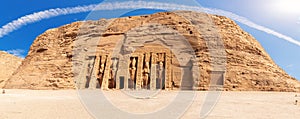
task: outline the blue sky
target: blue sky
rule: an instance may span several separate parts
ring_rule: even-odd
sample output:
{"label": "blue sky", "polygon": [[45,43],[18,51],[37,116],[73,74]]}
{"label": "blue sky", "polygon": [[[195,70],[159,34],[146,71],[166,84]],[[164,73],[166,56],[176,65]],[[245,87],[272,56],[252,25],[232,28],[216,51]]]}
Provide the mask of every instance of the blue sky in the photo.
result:
{"label": "blue sky", "polygon": [[[238,0],[196,0],[201,6],[209,8],[214,8],[232,12],[240,16],[242,16],[255,23],[271,29],[294,39],[300,41],[300,7],[300,0]],[[26,56],[30,46],[35,38],[36,37],[48,29],[58,27],[65,24],[80,20],[84,20],[90,14],[87,12],[75,14],[58,16],[28,24],[20,28],[15,30],[0,38],[0,49],[23,57]],[[249,27],[241,23],[237,22],[244,30],[248,32],[258,40],[276,63],[291,75],[300,80],[300,56],[298,52],[300,51],[300,46],[294,44],[270,34]],[[37,12],[54,8],[60,8],[73,7],[101,3],[101,0],[90,0],[86,1],[80,0],[33,0],[29,1],[17,0],[12,0],[8,1],[1,1],[0,8],[0,28],[6,24],[23,16]],[[130,13],[129,15],[146,14],[155,12],[157,11],[151,11],[141,10],[139,11]],[[108,18],[114,16],[104,11],[102,16]],[[182,4],[189,4],[186,1]],[[188,2],[192,4],[195,2]]]}

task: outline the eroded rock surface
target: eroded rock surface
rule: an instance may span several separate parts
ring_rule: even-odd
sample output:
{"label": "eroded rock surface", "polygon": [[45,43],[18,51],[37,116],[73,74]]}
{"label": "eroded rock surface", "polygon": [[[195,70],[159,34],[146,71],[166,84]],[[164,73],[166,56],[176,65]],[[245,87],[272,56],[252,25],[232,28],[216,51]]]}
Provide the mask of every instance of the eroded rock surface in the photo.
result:
{"label": "eroded rock surface", "polygon": [[[225,80],[217,83],[224,85],[224,90],[273,91],[300,91],[300,82],[286,73],[281,68],[276,65],[255,38],[241,29],[235,22],[225,17],[185,11],[165,12],[142,16],[137,16],[105,20],[103,19],[96,21],[77,22],[53,29],[48,30],[34,41],[26,58],[18,70],[9,80],[5,88],[12,88],[49,89],[68,89],[77,87],[80,88],[120,88],[120,84],[114,84],[109,81],[120,81],[120,74],[126,74],[125,79],[134,79],[136,88],[147,88],[146,83],[151,89],[151,78],[159,79],[160,75],[164,74],[165,82],[164,88],[171,89],[183,86],[181,82],[190,83],[190,81],[186,82],[186,79],[175,78],[180,76],[185,70],[189,70],[193,72],[191,75],[192,85],[186,84],[197,90],[208,90],[213,82],[211,79]],[[175,40],[181,37],[187,40],[194,52],[195,59],[189,59],[190,63],[185,66],[179,65],[181,60],[177,59],[175,51],[168,50],[164,51],[163,48],[175,47],[177,46],[163,42],[169,39]],[[130,54],[127,60],[127,64],[122,65],[122,57],[113,55],[116,52],[126,54]],[[151,69],[151,63],[159,66],[161,64],[164,69],[163,73],[159,73],[158,67]],[[116,64],[119,69],[126,69],[127,74],[114,69],[114,60],[119,60]],[[133,67],[133,59],[138,61]],[[184,46],[182,51],[189,52]],[[177,47],[181,47],[182,43],[178,43]],[[120,47],[121,50],[116,50],[116,47]],[[156,44],[162,43],[161,47]],[[191,68],[182,69],[188,66]],[[143,43],[147,45],[139,46]],[[150,64],[149,68],[146,64]],[[150,72],[158,72],[155,74]]]}
{"label": "eroded rock surface", "polygon": [[15,56],[2,51],[0,51],[0,88],[2,88],[6,82],[12,75],[17,69],[21,64],[22,60],[21,58]]}

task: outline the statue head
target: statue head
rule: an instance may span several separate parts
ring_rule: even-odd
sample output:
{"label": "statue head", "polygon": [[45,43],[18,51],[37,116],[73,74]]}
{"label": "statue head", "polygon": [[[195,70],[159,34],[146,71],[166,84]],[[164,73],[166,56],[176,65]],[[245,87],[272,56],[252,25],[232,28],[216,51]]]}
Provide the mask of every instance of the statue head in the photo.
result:
{"label": "statue head", "polygon": [[159,67],[162,68],[163,66],[163,62],[160,61],[159,63]]}

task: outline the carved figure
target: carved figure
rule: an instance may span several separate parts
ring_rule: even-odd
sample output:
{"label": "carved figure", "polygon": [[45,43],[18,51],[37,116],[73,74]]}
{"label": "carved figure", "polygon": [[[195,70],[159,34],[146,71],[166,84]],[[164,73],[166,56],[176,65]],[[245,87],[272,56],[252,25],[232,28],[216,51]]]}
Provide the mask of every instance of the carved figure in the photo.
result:
{"label": "carved figure", "polygon": [[158,71],[157,69],[158,73],[157,71],[158,75],[158,79],[157,77],[158,81],[157,83],[159,84],[159,88],[162,88],[163,84],[162,83],[163,78],[162,80],[163,76],[164,68],[163,66],[163,62],[160,61],[158,67]]}
{"label": "carved figure", "polygon": [[104,63],[101,63],[100,66],[99,71],[97,75],[97,79],[99,82],[100,88],[102,85],[103,78],[104,68]]}
{"label": "carved figure", "polygon": [[129,69],[130,77],[129,87],[132,88],[134,88],[134,84],[136,71],[137,70],[135,66],[136,66],[136,60],[134,57],[131,61],[131,68]]}
{"label": "carved figure", "polygon": [[147,62],[146,61],[145,66],[143,70],[143,79],[142,86],[145,88],[147,88],[148,84],[149,76],[149,71],[150,73],[149,68],[149,62]]}
{"label": "carved figure", "polygon": [[112,63],[112,66],[109,73],[109,82],[110,86],[108,87],[113,88],[115,87],[115,73],[117,69],[117,61],[115,58]]}
{"label": "carved figure", "polygon": [[163,70],[163,62],[159,62],[158,71],[158,78],[161,79],[162,78]]}
{"label": "carved figure", "polygon": [[117,65],[118,61],[116,60],[117,59],[113,60],[112,66],[112,70],[115,71],[117,70]]}
{"label": "carved figure", "polygon": [[112,69],[110,69],[109,74],[109,86],[107,87],[111,88],[115,88],[115,82],[114,79],[115,81],[114,74],[114,73]]}

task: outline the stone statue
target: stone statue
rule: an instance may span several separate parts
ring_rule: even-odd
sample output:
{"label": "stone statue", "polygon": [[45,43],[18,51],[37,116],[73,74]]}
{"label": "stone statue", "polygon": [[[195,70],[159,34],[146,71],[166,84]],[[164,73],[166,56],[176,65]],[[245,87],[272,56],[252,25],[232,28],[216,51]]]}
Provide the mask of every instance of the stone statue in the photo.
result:
{"label": "stone statue", "polygon": [[99,72],[100,70],[100,72],[104,72],[104,63],[101,63],[100,68]]}
{"label": "stone statue", "polygon": [[114,74],[114,73],[112,69],[110,69],[109,74],[109,86],[107,87],[111,88],[115,88],[115,84],[114,79],[115,81]]}
{"label": "stone statue", "polygon": [[131,64],[132,62],[132,67],[135,67],[136,65],[136,60],[137,59],[133,58]]}
{"label": "stone statue", "polygon": [[143,79],[142,86],[145,88],[147,88],[148,84],[149,76],[150,71],[148,70],[150,70],[149,67],[149,62],[147,62],[146,61],[145,66],[143,70]]}
{"label": "stone statue", "polygon": [[112,63],[111,67],[110,71],[111,69],[110,74],[109,78],[111,79],[114,79],[115,75],[115,73],[117,70],[117,61],[115,58]]}
{"label": "stone statue", "polygon": [[162,53],[159,53],[158,56],[158,61],[162,61]]}
{"label": "stone statue", "polygon": [[162,79],[160,78],[162,78],[163,70],[164,66],[163,68],[163,62],[159,62],[158,71],[158,78]]}
{"label": "stone statue", "polygon": [[132,88],[134,88],[135,75],[136,71],[137,70],[135,66],[136,66],[136,60],[134,57],[131,62],[131,68],[129,69],[130,77],[129,87]]}
{"label": "stone statue", "polygon": [[115,86],[115,75],[117,68],[117,61],[118,60],[114,59],[111,66],[112,66],[109,73],[110,86],[108,87],[114,88]]}
{"label": "stone statue", "polygon": [[97,75],[97,78],[99,82],[100,88],[102,85],[103,78],[104,68],[104,63],[101,63],[100,66],[99,71]]}
{"label": "stone statue", "polygon": [[129,86],[130,88],[134,88],[134,84],[135,78],[136,69],[137,68],[134,67],[130,68],[130,79]]}
{"label": "stone statue", "polygon": [[130,74],[130,77],[133,81],[135,79],[135,75],[136,69],[137,68],[133,67],[132,66]]}
{"label": "stone statue", "polygon": [[117,59],[114,59],[112,65],[112,70],[115,71],[117,70],[117,63],[118,63]]}
{"label": "stone statue", "polygon": [[158,67],[158,71],[157,69],[158,73],[157,71],[158,75],[158,81],[157,84],[158,82],[161,89],[163,85],[163,83],[162,85],[163,73],[164,71],[163,62],[160,61]]}
{"label": "stone statue", "polygon": [[99,72],[99,76],[101,73],[101,77],[98,76],[99,79],[102,78],[102,74],[104,73],[104,66],[103,62],[100,66]]}

